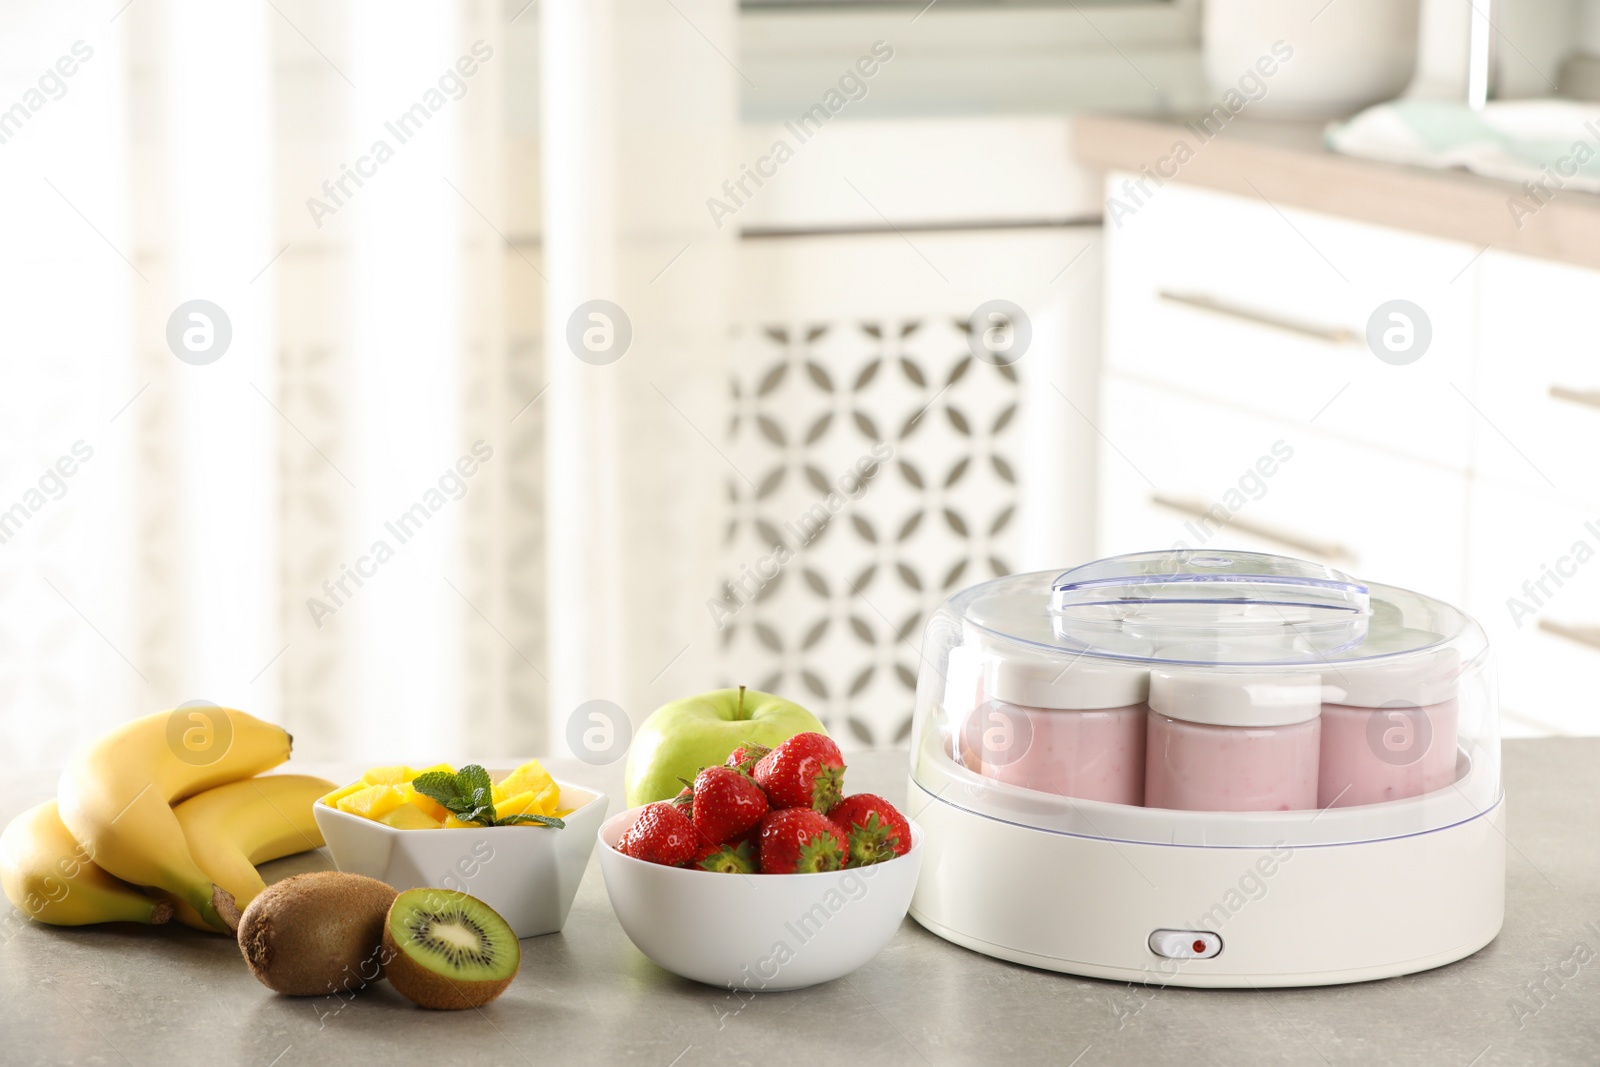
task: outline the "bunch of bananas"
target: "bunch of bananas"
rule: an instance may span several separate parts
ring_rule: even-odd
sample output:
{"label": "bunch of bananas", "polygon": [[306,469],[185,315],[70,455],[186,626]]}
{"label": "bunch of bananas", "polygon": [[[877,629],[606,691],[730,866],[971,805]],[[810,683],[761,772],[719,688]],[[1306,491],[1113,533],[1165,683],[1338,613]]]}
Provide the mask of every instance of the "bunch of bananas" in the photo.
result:
{"label": "bunch of bananas", "polygon": [[311,813],[314,802],[334,784],[311,776],[260,774],[288,760],[292,738],[281,728],[234,709],[189,706],[132,720],[76,754],[62,773],[56,797],[17,816],[0,835],[0,885],[15,908],[39,921],[64,926],[124,920],[158,925],[175,917],[196,929],[232,934],[244,907],[265,887],[254,865],[323,845]]}

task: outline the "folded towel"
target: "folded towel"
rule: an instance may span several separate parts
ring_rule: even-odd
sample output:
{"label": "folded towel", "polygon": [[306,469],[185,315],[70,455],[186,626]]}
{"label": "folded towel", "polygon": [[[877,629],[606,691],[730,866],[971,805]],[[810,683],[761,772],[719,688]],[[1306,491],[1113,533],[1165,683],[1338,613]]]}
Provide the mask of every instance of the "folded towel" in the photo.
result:
{"label": "folded towel", "polygon": [[1600,105],[1559,100],[1496,101],[1475,112],[1463,104],[1426,100],[1400,100],[1374,106],[1343,123],[1331,123],[1324,132],[1327,145],[1340,153],[1383,161],[1437,168],[1461,167],[1478,174],[1551,190],[1567,188],[1600,193]]}

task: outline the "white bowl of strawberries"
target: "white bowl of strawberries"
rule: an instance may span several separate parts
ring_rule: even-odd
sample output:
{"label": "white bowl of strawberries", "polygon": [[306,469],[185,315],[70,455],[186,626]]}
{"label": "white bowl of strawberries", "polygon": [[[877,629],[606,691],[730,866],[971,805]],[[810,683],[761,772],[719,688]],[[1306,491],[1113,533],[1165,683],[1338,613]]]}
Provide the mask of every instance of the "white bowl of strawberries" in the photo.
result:
{"label": "white bowl of strawberries", "polygon": [[604,823],[599,832],[601,869],[611,903],[627,935],[644,954],[666,970],[697,981],[749,993],[798,989],[839,978],[866,963],[890,941],[907,913],[921,863],[922,832],[884,799],[870,794],[843,797],[844,762],[836,745],[822,733],[798,734],[769,751],[752,745],[736,749],[724,766],[704,768],[677,798],[627,810]]}

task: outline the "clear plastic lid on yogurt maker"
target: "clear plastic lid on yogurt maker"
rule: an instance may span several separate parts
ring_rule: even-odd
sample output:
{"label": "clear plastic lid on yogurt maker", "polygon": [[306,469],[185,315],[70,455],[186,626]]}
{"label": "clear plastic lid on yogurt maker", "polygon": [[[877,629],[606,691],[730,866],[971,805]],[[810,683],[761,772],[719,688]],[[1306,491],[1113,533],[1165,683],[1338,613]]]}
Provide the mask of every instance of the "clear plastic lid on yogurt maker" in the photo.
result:
{"label": "clear plastic lid on yogurt maker", "polygon": [[[1398,837],[1453,825],[1492,810],[1501,798],[1498,713],[1492,662],[1482,628],[1449,604],[1404,589],[1366,582],[1322,565],[1263,553],[1184,550],[1116,556],[1065,571],[1014,575],[965,589],[935,611],[926,629],[912,742],[913,786],[945,801],[1002,821],[1057,832],[1138,842],[1248,847],[1327,844]],[[1111,802],[1054,792],[1054,762],[1094,762],[1099,753],[1064,751],[1058,738],[1081,736],[1054,728],[1052,747],[1034,741],[1061,716],[1131,704],[1150,717],[1147,795],[1182,808]],[[1276,771],[1293,774],[1281,797],[1246,781]],[[1240,794],[1261,810],[1228,809]],[[1084,745],[1108,735],[1083,730]]]}

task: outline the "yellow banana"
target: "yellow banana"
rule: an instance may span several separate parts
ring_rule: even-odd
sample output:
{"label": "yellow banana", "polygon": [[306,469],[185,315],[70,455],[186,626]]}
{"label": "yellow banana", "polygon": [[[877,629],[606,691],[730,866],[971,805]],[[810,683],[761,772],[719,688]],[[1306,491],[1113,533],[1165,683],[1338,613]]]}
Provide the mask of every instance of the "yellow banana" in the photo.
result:
{"label": "yellow banana", "polygon": [[108,873],[131,883],[163,890],[188,903],[217,931],[236,929],[240,914],[230,895],[196,864],[171,805],[205,790],[263,772],[287,760],[292,740],[282,728],[236,710],[193,705],[127,722],[73,756],[62,773],[58,788],[59,816],[72,835]]}
{"label": "yellow banana", "polygon": [[[241,912],[265,887],[255,865],[322,846],[324,841],[311,812],[316,800],[336,787],[333,783],[317,777],[298,775],[267,775],[218,786],[177,804],[173,809],[195,861],[212,881],[230,894]],[[203,931],[213,929],[192,906],[176,900],[178,920]]]}
{"label": "yellow banana", "polygon": [[74,925],[118,921],[158,924],[168,921],[173,913],[173,904],[148,897],[132,886],[111,876],[93,862],[91,851],[75,840],[59,818],[56,801],[41,803],[15,817],[0,835],[0,885],[13,906],[37,921],[58,925]]}

